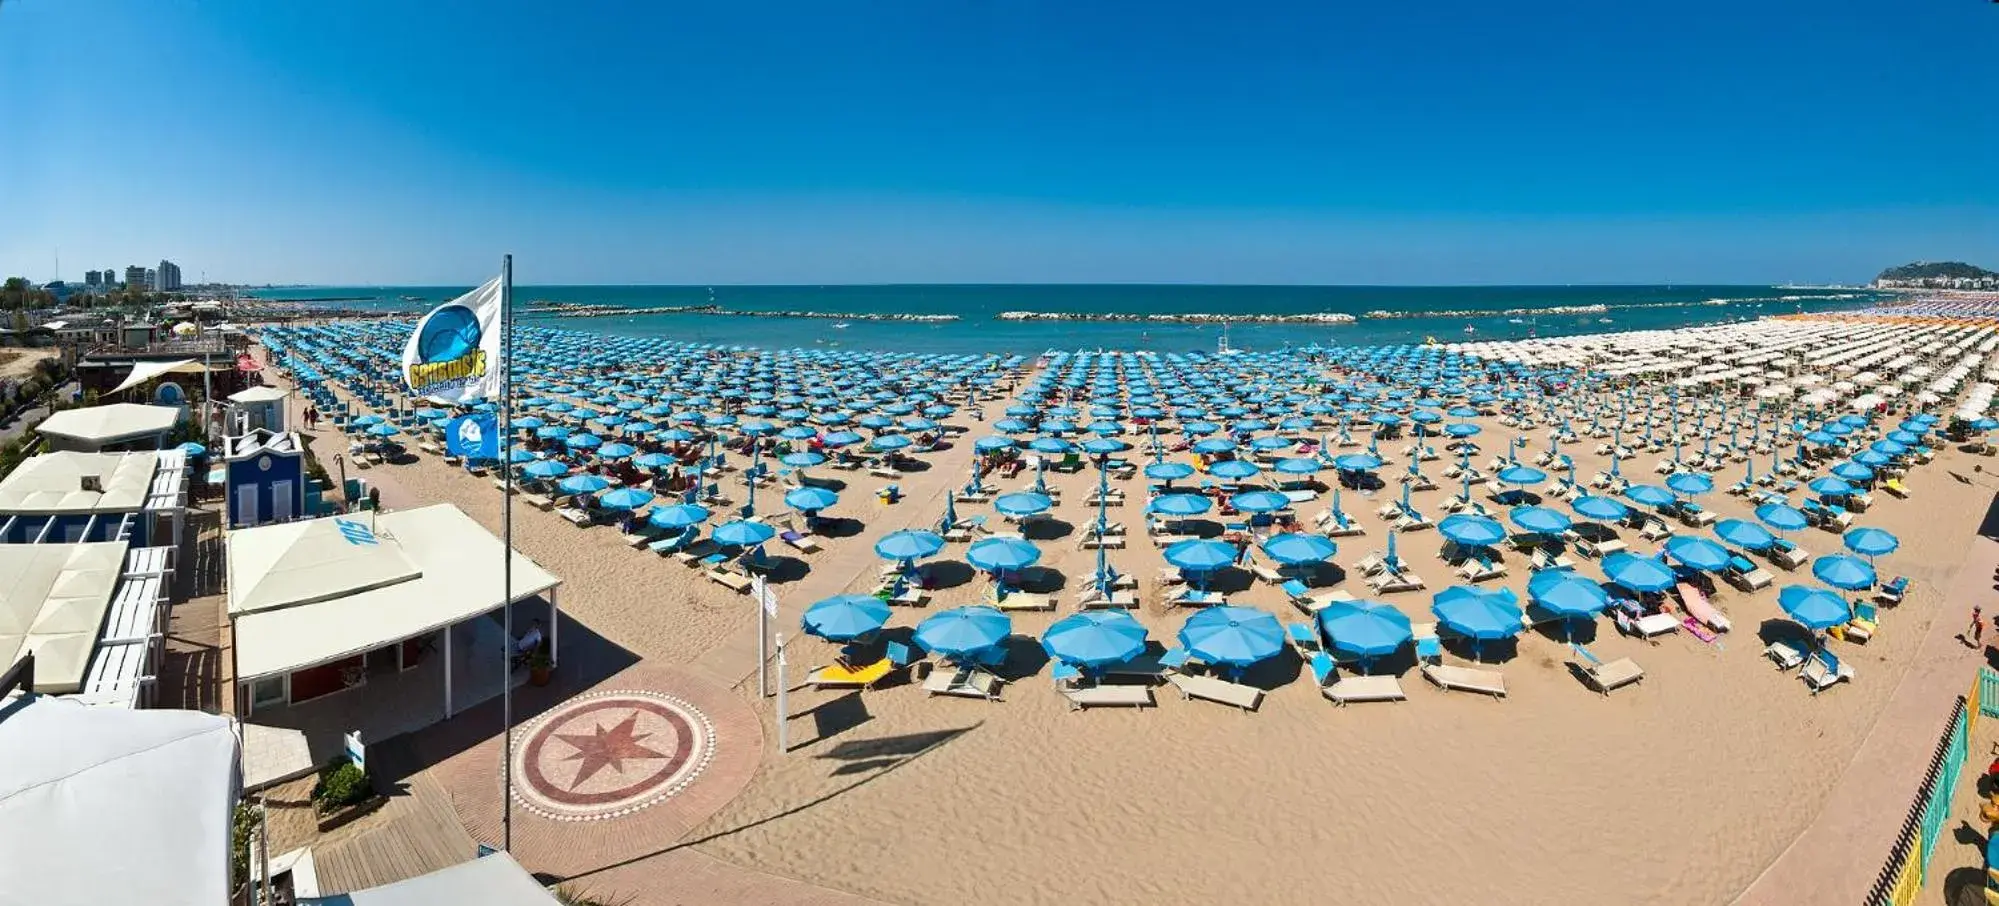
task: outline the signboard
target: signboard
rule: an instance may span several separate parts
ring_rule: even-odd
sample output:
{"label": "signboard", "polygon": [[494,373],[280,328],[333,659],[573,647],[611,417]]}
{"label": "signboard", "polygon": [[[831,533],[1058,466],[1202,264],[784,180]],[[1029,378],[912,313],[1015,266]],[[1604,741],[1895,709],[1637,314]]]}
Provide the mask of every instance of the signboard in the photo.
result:
{"label": "signboard", "polygon": [[343,738],[345,754],[351,763],[364,774],[366,773],[365,762],[365,748],[359,730],[346,733]]}
{"label": "signboard", "polygon": [[753,595],[762,606],[766,614],[771,617],[777,616],[778,610],[777,596],[769,589],[764,577],[754,577],[752,584]]}

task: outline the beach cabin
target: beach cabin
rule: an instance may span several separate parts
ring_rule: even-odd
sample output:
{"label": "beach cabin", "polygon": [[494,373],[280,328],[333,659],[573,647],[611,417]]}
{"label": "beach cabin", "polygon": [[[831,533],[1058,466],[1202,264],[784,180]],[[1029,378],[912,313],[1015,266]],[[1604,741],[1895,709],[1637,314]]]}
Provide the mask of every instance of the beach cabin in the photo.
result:
{"label": "beach cabin", "polygon": [[0,481],[0,544],[120,541],[139,546],[178,547],[187,508],[187,461],[180,450],[118,452],[50,452],[30,457]]}
{"label": "beach cabin", "polygon": [[170,550],[133,548],[123,541],[95,541],[78,543],[29,543],[0,545],[0,651],[0,672],[7,672],[25,660],[32,660],[20,673],[30,677],[27,690],[38,694],[73,696],[87,704],[131,708],[148,702],[158,668],[166,625]]}
{"label": "beach cabin", "polygon": [[92,453],[134,450],[157,450],[163,447],[182,416],[182,410],[175,406],[162,406],[125,403],[114,403],[57,412],[47,418],[35,429],[49,450]]}
{"label": "beach cabin", "polygon": [[239,434],[254,430],[281,432],[288,430],[285,401],[290,394],[275,387],[259,385],[227,396],[229,405],[227,417],[230,433]]}
{"label": "beach cabin", "polygon": [[[432,724],[501,693],[503,675],[513,684],[526,681],[528,669],[502,670],[535,620],[553,663],[559,634],[558,579],[517,551],[511,552],[511,595],[503,585],[502,556],[508,553],[501,540],[453,505],[442,504],[392,512],[309,519],[231,531],[226,535],[227,604],[241,712],[256,725],[297,730],[305,735],[313,764],[339,753],[343,734],[360,730],[370,740],[385,740]],[[514,638],[505,637],[501,607],[513,605]]]}
{"label": "beach cabin", "polygon": [[297,434],[255,429],[244,434],[225,438],[223,455],[228,522],[233,529],[289,521],[306,515],[306,480],[302,445]]}

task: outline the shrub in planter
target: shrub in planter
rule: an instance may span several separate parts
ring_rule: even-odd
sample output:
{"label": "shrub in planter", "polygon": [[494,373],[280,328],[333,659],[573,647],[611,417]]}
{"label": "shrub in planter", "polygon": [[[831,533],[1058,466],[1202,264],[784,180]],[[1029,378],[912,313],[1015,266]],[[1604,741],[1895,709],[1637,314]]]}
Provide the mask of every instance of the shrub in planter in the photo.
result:
{"label": "shrub in planter", "polygon": [[350,762],[341,761],[321,773],[311,795],[318,813],[325,814],[365,800],[372,795],[372,789],[368,778]]}

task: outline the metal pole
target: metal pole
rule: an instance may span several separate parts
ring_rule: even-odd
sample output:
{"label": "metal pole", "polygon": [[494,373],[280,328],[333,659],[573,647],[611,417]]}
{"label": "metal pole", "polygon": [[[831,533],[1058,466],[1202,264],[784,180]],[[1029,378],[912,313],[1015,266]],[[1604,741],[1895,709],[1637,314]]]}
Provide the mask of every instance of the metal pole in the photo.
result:
{"label": "metal pole", "polygon": [[511,575],[512,545],[511,505],[513,496],[512,469],[508,455],[511,443],[511,318],[512,259],[509,253],[503,257],[500,324],[501,336],[500,354],[501,386],[500,424],[501,447],[499,452],[504,478],[502,509],[503,531],[503,649],[502,653],[503,723],[503,753],[502,776],[503,833],[502,850],[511,851],[511,775],[512,737],[511,701],[513,640],[511,613]]}
{"label": "metal pole", "polygon": [[[758,695],[760,699],[768,696],[768,646],[770,635],[768,612],[763,603],[763,595],[759,594],[755,603],[758,616],[757,641],[758,665],[757,669]],[[759,580],[759,592],[763,591],[761,578]]]}
{"label": "metal pole", "polygon": [[775,639],[777,651],[776,718],[776,736],[780,756],[788,751],[787,732],[786,680],[785,669],[787,664],[785,644],[780,634],[776,634]]}

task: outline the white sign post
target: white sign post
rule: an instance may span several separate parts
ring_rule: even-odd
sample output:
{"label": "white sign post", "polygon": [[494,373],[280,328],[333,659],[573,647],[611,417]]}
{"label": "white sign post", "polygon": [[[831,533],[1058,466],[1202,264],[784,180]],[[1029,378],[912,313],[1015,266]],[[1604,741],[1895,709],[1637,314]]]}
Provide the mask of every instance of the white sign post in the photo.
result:
{"label": "white sign post", "polygon": [[776,736],[780,756],[788,751],[787,733],[786,682],[785,672],[786,664],[785,646],[781,634],[775,640],[777,651],[776,727]]}
{"label": "white sign post", "polygon": [[345,754],[352,764],[365,775],[366,771],[365,762],[365,749],[360,732],[356,730],[345,734],[343,739]]}
{"label": "white sign post", "polygon": [[752,595],[759,604],[757,634],[758,669],[757,673],[759,698],[768,696],[768,644],[771,633],[769,620],[777,615],[777,599],[761,575],[752,580]]}

